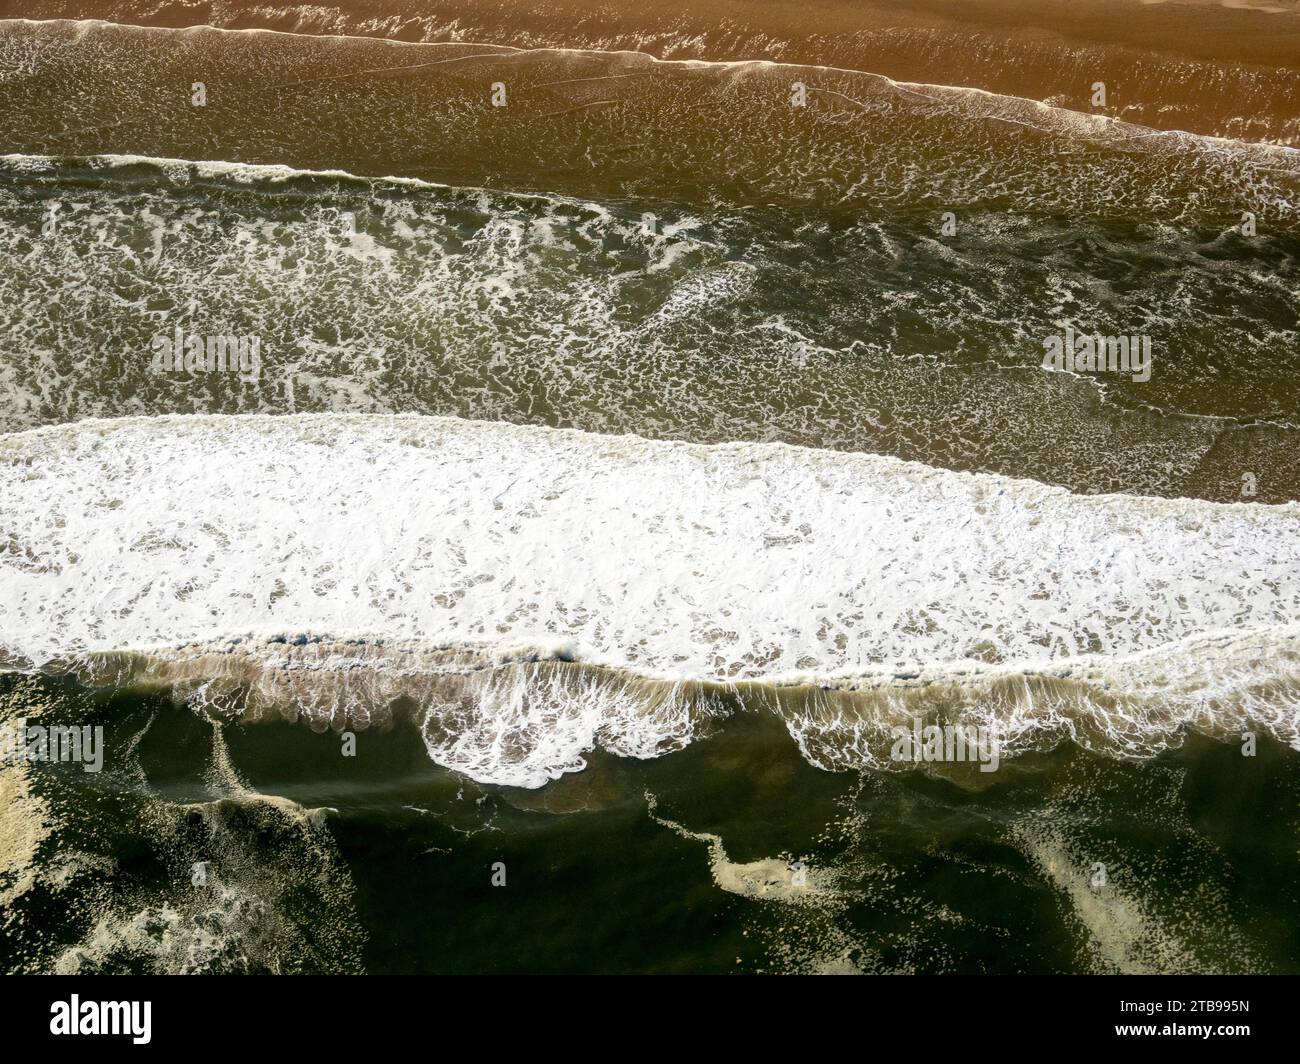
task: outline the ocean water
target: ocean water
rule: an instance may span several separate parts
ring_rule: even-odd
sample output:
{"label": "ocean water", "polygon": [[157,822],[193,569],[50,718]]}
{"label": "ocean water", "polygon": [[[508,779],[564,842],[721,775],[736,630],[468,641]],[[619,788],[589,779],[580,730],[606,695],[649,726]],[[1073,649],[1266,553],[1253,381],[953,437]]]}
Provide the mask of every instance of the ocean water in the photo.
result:
{"label": "ocean water", "polygon": [[[403,20],[397,1],[319,11],[226,5],[189,30],[125,3],[107,24],[60,3],[0,23],[0,728],[88,727],[73,759],[0,754],[0,969],[65,972],[1296,972],[1300,964],[1300,186],[1294,69],[1271,54],[1248,11],[1203,15],[1202,31],[1229,19],[1216,53],[1189,29],[1165,50],[1163,77],[1117,83],[1121,107],[1061,95],[1062,48],[1080,70],[1138,70],[1145,14],[1111,43],[1025,38],[987,23],[958,66],[953,26],[837,23],[816,39],[766,21],[664,37],[661,22],[599,34],[568,18],[483,8],[480,25]],[[1144,337],[1146,367],[1045,363],[1052,337]],[[973,737],[970,757],[927,746],[926,728]]]}

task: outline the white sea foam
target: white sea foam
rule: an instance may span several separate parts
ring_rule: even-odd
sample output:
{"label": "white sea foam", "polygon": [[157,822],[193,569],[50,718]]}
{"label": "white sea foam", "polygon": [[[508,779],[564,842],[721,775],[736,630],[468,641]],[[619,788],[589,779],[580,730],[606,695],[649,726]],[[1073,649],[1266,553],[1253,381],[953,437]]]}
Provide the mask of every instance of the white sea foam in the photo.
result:
{"label": "white sea foam", "polygon": [[450,644],[511,644],[564,640],[586,661],[667,677],[734,680],[961,661],[1048,661],[1090,653],[1125,655],[1203,634],[1300,623],[1300,509],[1113,496],[1080,497],[1032,482],[943,471],[873,455],[846,455],[773,444],[699,446],[439,418],[313,415],[290,418],[171,417],[89,422],[10,435],[0,443],[0,512],[6,537],[0,647],[36,663],[79,652],[201,640],[230,631],[348,631]]}
{"label": "white sea foam", "polygon": [[586,754],[598,747],[620,756],[647,760],[683,748],[696,737],[701,723],[706,725],[712,709],[707,699],[685,697],[676,684],[656,691],[627,678],[612,683],[599,674],[574,677],[510,667],[474,677],[457,698],[432,697],[420,721],[422,738],[432,761],[482,782],[534,788],[586,766]]}

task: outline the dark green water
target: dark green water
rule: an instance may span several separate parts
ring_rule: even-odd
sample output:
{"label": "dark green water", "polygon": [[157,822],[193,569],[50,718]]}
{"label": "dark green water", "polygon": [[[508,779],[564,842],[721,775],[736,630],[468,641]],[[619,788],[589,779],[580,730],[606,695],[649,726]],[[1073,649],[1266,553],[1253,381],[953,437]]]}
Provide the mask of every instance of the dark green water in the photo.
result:
{"label": "dark green water", "polygon": [[[807,765],[775,717],[741,713],[686,750],[648,762],[592,753],[587,769],[536,791],[480,786],[432,765],[412,728],[360,733],[354,757],[342,757],[340,737],[286,724],[216,725],[157,696],[92,696],[67,682],[10,675],[0,678],[2,711],[104,724],[108,759],[100,775],[66,764],[29,765],[32,798],[45,806],[36,880],[5,911],[0,947],[6,970],[145,971],[593,972],[756,971],[992,972],[1295,971],[1300,953],[1300,871],[1296,850],[1300,758],[1266,739],[1249,759],[1237,747],[1191,736],[1183,747],[1146,762],[1097,758],[1069,744],[1005,764],[990,784],[970,788],[924,772],[827,773]],[[792,900],[729,892],[716,849],[665,824],[718,836],[729,863],[802,859],[811,888]],[[191,882],[198,862],[206,862],[206,884]],[[495,862],[504,863],[504,886],[492,885]]]}

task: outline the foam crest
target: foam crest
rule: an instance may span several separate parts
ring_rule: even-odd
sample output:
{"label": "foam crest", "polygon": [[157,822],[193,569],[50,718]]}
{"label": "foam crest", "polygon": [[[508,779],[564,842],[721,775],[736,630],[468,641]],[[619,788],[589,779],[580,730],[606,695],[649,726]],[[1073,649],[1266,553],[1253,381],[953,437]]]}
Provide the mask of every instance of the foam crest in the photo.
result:
{"label": "foam crest", "polygon": [[586,768],[585,755],[598,746],[618,756],[649,759],[686,747],[712,718],[726,714],[710,698],[690,697],[682,685],[653,685],[628,677],[611,678],[597,674],[512,668],[474,677],[457,699],[442,699],[425,709],[421,722],[423,738],[431,760],[481,782],[536,788],[566,773]]}
{"label": "foam crest", "polygon": [[775,707],[807,760],[824,769],[913,767],[895,760],[895,742],[900,733],[911,733],[918,721],[987,730],[1003,757],[1051,748],[1065,739],[1106,756],[1146,757],[1181,745],[1188,730],[1227,741],[1240,741],[1246,732],[1261,732],[1300,751],[1300,628],[1292,626],[1241,633],[1222,632],[1116,658],[1093,654],[1053,665],[952,665],[903,674],[878,671],[834,679],[800,700],[769,691],[759,700]]}
{"label": "foam crest", "polygon": [[1234,743],[1251,731],[1300,749],[1300,630],[1294,626],[1202,637],[1124,657],[1089,655],[1052,664],[962,662],[907,671],[879,669],[818,677],[793,674],[734,684],[663,680],[571,661],[572,649],[560,644],[491,649],[484,646],[427,646],[415,641],[289,635],[219,639],[200,644],[80,655],[46,670],[68,670],[87,687],[166,691],[178,702],[218,720],[301,722],[318,731],[414,725],[433,761],[483,782],[535,788],[584,766],[593,749],[644,760],[672,752],[710,734],[734,713],[769,713],[781,720],[806,760],[823,770],[931,770],[978,785],[980,769],[972,763],[938,764],[895,757],[898,735],[936,724],[984,735],[999,760],[1051,748],[1065,739],[1105,756],[1147,757],[1182,744],[1189,731]]}

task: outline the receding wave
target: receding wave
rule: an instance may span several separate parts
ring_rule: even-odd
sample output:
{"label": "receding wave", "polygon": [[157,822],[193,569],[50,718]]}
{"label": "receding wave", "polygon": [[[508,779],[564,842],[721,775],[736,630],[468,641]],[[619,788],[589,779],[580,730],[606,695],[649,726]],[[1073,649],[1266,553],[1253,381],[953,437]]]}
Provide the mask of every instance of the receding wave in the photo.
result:
{"label": "receding wave", "polygon": [[[1300,228],[1300,155],[1289,149],[1152,129],[1027,99],[950,86],[901,83],[878,74],[813,66],[662,61],[641,53],[455,44],[401,45],[379,40],[234,33],[207,28],[177,32],[107,24],[4,22],[0,41],[12,71],[0,84],[0,141],[27,154],[86,155],[114,152],[160,157],[209,158],[426,178],[458,185],[482,185],[610,198],[633,196],[751,204],[785,203],[896,210],[998,210],[1232,225],[1248,210],[1277,230]],[[195,107],[185,89],[197,82],[211,102]],[[797,83],[805,88],[806,106],[792,106]],[[80,91],[93,75],[102,91]]]}
{"label": "receding wave", "polygon": [[[1300,139],[1300,76],[1294,68],[1295,5],[1275,0],[1228,0],[1229,18],[1211,2],[1155,6],[1134,1],[1122,6],[1100,3],[1026,5],[998,0],[964,1],[958,13],[945,3],[880,4],[862,0],[820,4],[814,20],[799,4],[717,2],[706,13],[685,0],[658,0],[652,5],[606,0],[596,20],[582,0],[537,5],[519,0],[445,0],[434,6],[413,0],[272,5],[246,0],[191,6],[161,5],[152,0],[0,0],[0,14],[53,18],[97,18],[162,27],[213,25],[231,29],[266,29],[312,35],[353,35],[414,42],[485,42],[521,48],[557,47],[644,52],[665,60],[760,60],[874,71],[907,82],[964,85],[1106,115],[1153,127],[1287,143]],[[1090,97],[1097,80],[1113,88],[1101,108]]]}
{"label": "receding wave", "polygon": [[775,709],[811,761],[830,769],[885,762],[892,728],[918,716],[993,725],[1013,752],[1067,737],[1116,754],[1154,753],[1192,727],[1223,738],[1254,725],[1295,746],[1300,705],[1300,506],[1220,505],[1119,496],[1081,497],[1028,481],[946,472],[884,458],[752,443],[707,447],[435,418],[326,415],[283,418],[176,417],[81,424],[11,435],[0,441],[1,649],[14,667],[72,668],[93,684],[166,684],[194,703],[241,717],[303,717],[318,727],[385,725],[398,716],[418,720],[433,759],[485,781],[535,785],[578,767],[594,745],[641,758],[677,748],[738,707]]}

